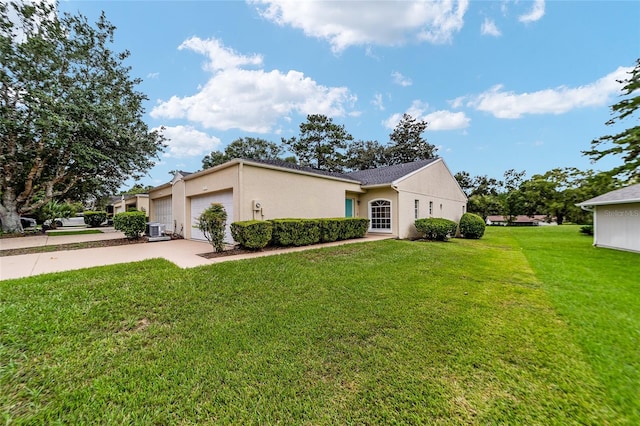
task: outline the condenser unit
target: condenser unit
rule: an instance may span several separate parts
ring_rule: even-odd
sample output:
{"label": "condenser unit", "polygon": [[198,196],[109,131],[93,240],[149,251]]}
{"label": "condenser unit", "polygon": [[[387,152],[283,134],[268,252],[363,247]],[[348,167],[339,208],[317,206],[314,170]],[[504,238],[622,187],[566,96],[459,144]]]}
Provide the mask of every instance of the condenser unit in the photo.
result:
{"label": "condenser unit", "polygon": [[147,223],[147,226],[146,233],[148,237],[163,237],[166,229],[166,225],[161,223],[153,222],[149,222],[151,223]]}

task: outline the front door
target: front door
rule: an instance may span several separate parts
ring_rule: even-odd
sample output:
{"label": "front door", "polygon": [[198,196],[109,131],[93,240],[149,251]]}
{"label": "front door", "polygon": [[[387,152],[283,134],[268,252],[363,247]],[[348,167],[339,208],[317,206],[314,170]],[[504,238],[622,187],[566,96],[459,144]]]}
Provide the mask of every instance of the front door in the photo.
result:
{"label": "front door", "polygon": [[345,217],[353,217],[353,199],[349,198],[345,199]]}

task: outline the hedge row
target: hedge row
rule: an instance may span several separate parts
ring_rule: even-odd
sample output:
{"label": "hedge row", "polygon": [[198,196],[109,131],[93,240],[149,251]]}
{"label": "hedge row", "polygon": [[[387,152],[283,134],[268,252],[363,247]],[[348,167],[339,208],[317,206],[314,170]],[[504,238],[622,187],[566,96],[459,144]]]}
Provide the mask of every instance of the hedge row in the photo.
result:
{"label": "hedge row", "polygon": [[418,232],[425,239],[441,241],[446,241],[451,237],[456,235],[459,226],[460,234],[463,238],[478,239],[484,235],[485,229],[485,222],[480,216],[470,213],[465,213],[462,217],[459,225],[455,222],[444,218],[431,218],[419,219],[415,221],[415,225]]}
{"label": "hedge row", "polygon": [[90,227],[98,227],[107,220],[107,211],[84,211],[84,223]]}
{"label": "hedge row", "polygon": [[233,238],[241,247],[251,249],[262,249],[268,245],[281,246],[301,246],[364,237],[368,228],[369,219],[357,218],[325,218],[321,219],[275,219],[267,221],[247,221],[235,222],[231,224],[231,231]]}

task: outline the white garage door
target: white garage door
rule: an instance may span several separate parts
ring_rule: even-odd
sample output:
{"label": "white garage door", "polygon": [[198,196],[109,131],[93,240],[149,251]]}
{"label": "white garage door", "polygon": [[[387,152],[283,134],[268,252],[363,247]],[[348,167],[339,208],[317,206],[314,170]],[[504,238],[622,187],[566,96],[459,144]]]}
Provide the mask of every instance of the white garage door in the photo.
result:
{"label": "white garage door", "polygon": [[227,220],[225,236],[225,242],[233,243],[230,231],[230,225],[233,220],[233,191],[229,190],[229,191],[220,192],[203,196],[193,197],[191,199],[191,238],[195,240],[201,240],[206,241],[206,238],[200,230],[196,226],[200,214],[213,203],[218,203],[222,204],[227,214]]}
{"label": "white garage door", "polygon": [[173,231],[172,203],[171,197],[166,197],[161,199],[157,199],[153,201],[154,207],[154,213],[155,221],[164,224],[166,227],[166,231]]}

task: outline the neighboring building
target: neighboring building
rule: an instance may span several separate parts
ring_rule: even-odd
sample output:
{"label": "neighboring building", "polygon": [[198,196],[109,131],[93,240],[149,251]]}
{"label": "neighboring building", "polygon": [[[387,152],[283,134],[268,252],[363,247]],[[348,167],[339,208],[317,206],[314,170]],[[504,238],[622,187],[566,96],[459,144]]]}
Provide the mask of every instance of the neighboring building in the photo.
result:
{"label": "neighboring building", "polygon": [[112,204],[113,214],[125,212],[133,208],[137,209],[138,211],[142,211],[148,214],[149,210],[149,194],[135,194],[133,195],[122,195],[119,200],[114,201]]}
{"label": "neighboring building", "polygon": [[609,192],[578,204],[576,204],[585,210],[593,212],[594,232],[594,246],[631,251],[640,252],[640,183]]}
{"label": "neighboring building", "polygon": [[165,224],[167,231],[183,235],[186,239],[205,240],[204,236],[195,226],[200,213],[213,203],[222,203],[228,215],[226,241],[232,241],[229,229],[229,224],[236,221],[296,218],[364,217],[370,220],[369,232],[390,234],[400,238],[412,238],[417,236],[414,224],[415,218],[440,217],[458,221],[466,209],[467,198],[442,159],[433,159],[344,174],[323,171],[276,160],[255,160],[237,159],[193,174],[178,172],[172,181],[149,191],[151,221]]}
{"label": "neighboring building", "polygon": [[545,215],[535,215],[531,216],[523,215],[512,217],[510,222],[507,217],[500,215],[489,215],[486,219],[486,224],[494,226],[534,226],[557,225],[554,219],[550,219]]}

